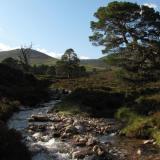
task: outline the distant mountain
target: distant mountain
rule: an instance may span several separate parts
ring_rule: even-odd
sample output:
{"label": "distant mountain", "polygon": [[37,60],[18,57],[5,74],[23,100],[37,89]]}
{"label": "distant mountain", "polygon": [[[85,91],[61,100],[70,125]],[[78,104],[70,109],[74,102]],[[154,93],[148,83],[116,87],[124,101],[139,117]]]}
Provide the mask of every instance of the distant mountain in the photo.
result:
{"label": "distant mountain", "polygon": [[93,70],[91,69],[95,68],[99,70],[105,69],[106,67],[106,65],[103,59],[99,58],[101,59],[84,59],[86,60],[82,59],[81,60],[81,65],[87,66],[85,67],[89,70]]}
{"label": "distant mountain", "polygon": [[[30,55],[31,60],[31,64],[38,64],[36,65],[45,64],[49,64],[47,65],[55,64],[57,60],[57,59],[47,55],[43,53],[32,49],[31,56]],[[11,57],[17,59],[18,59],[18,55],[20,54],[20,49],[14,49],[16,50],[5,51],[1,51],[0,54],[0,61],[4,60],[6,58]]]}
{"label": "distant mountain", "polygon": [[[54,65],[58,59],[57,59],[45,54],[45,53],[40,52],[32,49],[31,56],[30,55],[31,60],[31,64],[41,65],[42,64],[50,65]],[[82,65],[86,66],[87,70],[92,70],[94,68],[100,69],[104,69],[105,67],[105,62],[104,64],[103,59],[90,59],[84,60],[86,59],[81,59],[81,65]],[[5,51],[1,51],[0,54],[0,62],[6,58],[11,57],[17,59],[18,59],[18,55],[20,54],[20,49],[14,49],[16,50]]]}

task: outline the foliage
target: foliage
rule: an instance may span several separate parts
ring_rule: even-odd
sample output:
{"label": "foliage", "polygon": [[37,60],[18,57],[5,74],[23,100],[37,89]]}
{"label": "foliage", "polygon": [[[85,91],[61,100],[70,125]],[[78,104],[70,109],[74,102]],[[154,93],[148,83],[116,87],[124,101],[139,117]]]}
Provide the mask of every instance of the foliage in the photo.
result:
{"label": "foliage", "polygon": [[19,64],[18,60],[17,60],[13,58],[9,57],[9,58],[4,59],[1,63],[6,65],[12,68],[19,69],[20,68],[20,64]]}
{"label": "foliage", "polygon": [[160,14],[152,8],[142,5],[141,6],[137,4],[129,2],[119,2],[115,1],[110,3],[105,7],[100,7],[94,15],[98,21],[91,22],[91,27],[93,32],[93,36],[90,36],[90,40],[96,45],[101,45],[106,48],[101,52],[106,53],[110,53],[114,54],[117,53],[116,56],[109,56],[108,61],[120,66],[125,70],[124,75],[124,80],[125,80],[139,84],[144,83],[147,81],[154,81],[159,79],[160,71],[160,67],[159,69],[160,63],[160,49],[159,45],[160,41],[159,39],[160,27]]}
{"label": "foliage", "polygon": [[[124,95],[126,95],[122,92],[111,92],[113,91],[109,88],[93,88],[78,88],[75,90],[63,100],[63,102],[68,104],[69,103],[73,104],[74,107],[80,106],[81,113],[82,112],[86,113],[92,116],[100,117],[104,117],[108,116],[109,117],[113,117],[114,114],[117,109],[118,108],[124,104]],[[77,105],[74,105],[75,104]]]}
{"label": "foliage", "polygon": [[36,66],[38,65],[33,65],[35,66],[31,67],[31,72],[36,75],[49,75],[54,77],[56,75],[56,71],[54,66],[42,65]]}
{"label": "foliage", "polygon": [[83,66],[79,66],[80,61],[73,49],[67,49],[64,54],[64,56],[63,54],[60,61],[57,61],[56,66],[56,75],[60,77],[65,77],[69,78],[82,76],[85,75],[86,71],[85,67]]}
{"label": "foliage", "polygon": [[0,64],[0,76],[1,74],[0,81],[0,97],[6,97],[12,100],[19,100],[22,104],[29,105],[34,105],[41,102],[43,100],[48,97],[48,90],[47,90],[50,83],[48,80],[39,80],[35,78],[32,74],[24,73],[20,70],[15,69],[10,67],[3,64]]}
{"label": "foliage", "polygon": [[17,101],[9,101],[8,99],[4,98],[3,97],[1,101],[0,99],[0,121],[5,121],[11,116],[13,112],[17,111],[19,108],[19,102]]}
{"label": "foliage", "polygon": [[133,119],[137,117],[136,113],[130,110],[132,109],[126,107],[122,107],[119,109],[118,110],[115,115],[116,119],[120,120],[124,122],[130,123]]}

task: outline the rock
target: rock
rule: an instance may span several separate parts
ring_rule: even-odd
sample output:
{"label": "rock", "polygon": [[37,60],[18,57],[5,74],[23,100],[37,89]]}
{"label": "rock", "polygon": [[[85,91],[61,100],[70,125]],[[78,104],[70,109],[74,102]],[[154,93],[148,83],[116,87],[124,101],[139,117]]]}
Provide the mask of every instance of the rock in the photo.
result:
{"label": "rock", "polygon": [[73,124],[74,120],[70,118],[66,120],[66,123],[69,124]]}
{"label": "rock", "polygon": [[100,156],[104,155],[105,152],[104,151],[102,148],[98,148],[97,151],[97,155]]}
{"label": "rock", "polygon": [[75,128],[77,129],[78,133],[82,133],[85,132],[85,127],[82,125],[76,125]]}
{"label": "rock", "polygon": [[76,151],[72,153],[72,158],[75,159],[83,159],[85,156],[84,152],[80,151]]}
{"label": "rock", "polygon": [[68,133],[64,132],[61,136],[60,138],[63,139],[69,138],[71,135],[71,133]]}
{"label": "rock", "polygon": [[30,119],[29,120],[30,122],[34,121],[41,122],[51,121],[49,117],[44,115],[32,115]]}
{"label": "rock", "polygon": [[66,127],[65,132],[67,133],[76,134],[77,132],[77,128],[76,128],[72,125],[70,125]]}
{"label": "rock", "polygon": [[89,138],[86,144],[88,146],[92,146],[96,144],[97,142],[95,138],[91,137],[92,138]]}
{"label": "rock", "polygon": [[144,139],[143,144],[153,144],[154,140],[145,140]]}
{"label": "rock", "polygon": [[141,155],[141,149],[138,149],[137,151],[137,155]]}
{"label": "rock", "polygon": [[101,156],[106,152],[104,150],[101,146],[95,145],[92,150],[96,155]]}
{"label": "rock", "polygon": [[39,132],[36,133],[31,136],[34,137],[36,139],[38,139],[43,135]]}
{"label": "rock", "polygon": [[73,159],[81,159],[85,158],[85,157],[93,154],[93,152],[89,149],[91,148],[84,148],[82,149],[81,149],[77,151],[73,151],[72,156]]}

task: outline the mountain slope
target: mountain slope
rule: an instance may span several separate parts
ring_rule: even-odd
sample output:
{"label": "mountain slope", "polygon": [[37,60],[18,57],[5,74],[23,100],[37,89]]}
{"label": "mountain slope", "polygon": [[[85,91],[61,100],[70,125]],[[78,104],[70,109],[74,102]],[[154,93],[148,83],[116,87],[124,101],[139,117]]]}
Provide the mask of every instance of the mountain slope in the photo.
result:
{"label": "mountain slope", "polygon": [[[45,64],[52,65],[50,64],[55,64],[57,60],[57,59],[47,55],[43,53],[32,49],[31,55],[30,56],[31,64],[37,64],[35,65]],[[0,54],[0,61],[4,60],[6,58],[11,57],[17,59],[18,59],[18,57],[20,53],[20,49],[14,49],[16,50],[5,51],[1,51]]]}
{"label": "mountain slope", "polygon": [[104,59],[85,59],[87,60],[82,59],[81,61],[81,65],[83,65],[89,70],[93,70],[91,69],[95,68],[99,70],[105,69],[106,67],[106,65],[104,61],[102,60]]}
{"label": "mountain slope", "polygon": [[[31,64],[34,65],[34,64],[39,65],[43,64],[48,65],[55,65],[55,64],[58,59],[52,57],[47,55],[46,54],[32,49],[31,55],[30,58]],[[93,70],[93,68],[95,68],[100,69],[100,70],[105,68],[105,62],[104,64],[103,59],[86,59],[88,60],[81,59],[81,65],[84,65],[87,69],[88,70]],[[1,51],[0,54],[0,62],[6,58],[11,57],[15,59],[18,59],[18,57],[20,53],[20,49],[14,49],[16,50],[5,51]]]}

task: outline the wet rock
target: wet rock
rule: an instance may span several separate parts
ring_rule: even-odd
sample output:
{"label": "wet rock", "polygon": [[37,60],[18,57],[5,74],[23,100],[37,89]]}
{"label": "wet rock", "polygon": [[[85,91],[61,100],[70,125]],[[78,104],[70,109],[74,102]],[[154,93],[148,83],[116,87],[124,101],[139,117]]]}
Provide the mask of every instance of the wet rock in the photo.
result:
{"label": "wet rock", "polygon": [[51,121],[51,120],[48,116],[44,115],[32,115],[30,119],[29,118],[29,122],[34,122],[32,121],[37,122],[44,122]]}
{"label": "wet rock", "polygon": [[77,151],[73,151],[72,154],[72,158],[75,159],[82,159],[89,155],[92,155],[94,153],[89,149],[91,148],[83,148],[85,149],[81,149]]}
{"label": "wet rock", "polygon": [[97,140],[95,138],[91,137],[92,138],[89,138],[86,144],[88,146],[92,146],[96,144],[97,144]]}
{"label": "wet rock", "polygon": [[72,158],[75,159],[82,159],[87,155],[83,154],[85,153],[81,151],[77,151],[72,153]]}
{"label": "wet rock", "polygon": [[66,127],[65,132],[68,133],[74,134],[78,133],[77,128],[75,126],[71,125],[70,125]]}
{"label": "wet rock", "polygon": [[71,133],[67,133],[66,132],[62,133],[62,134],[60,138],[62,139],[66,139],[70,137],[71,135]]}
{"label": "wet rock", "polygon": [[154,140],[145,140],[144,139],[143,144],[153,144]]}
{"label": "wet rock", "polygon": [[34,137],[36,139],[40,139],[42,136],[43,135],[39,132],[35,133],[31,136]]}
{"label": "wet rock", "polygon": [[82,125],[76,125],[75,128],[76,128],[78,133],[82,133],[85,132],[85,127]]}
{"label": "wet rock", "polygon": [[105,154],[105,152],[104,148],[100,147],[102,146],[96,145],[95,145],[92,150],[96,155],[101,156]]}

